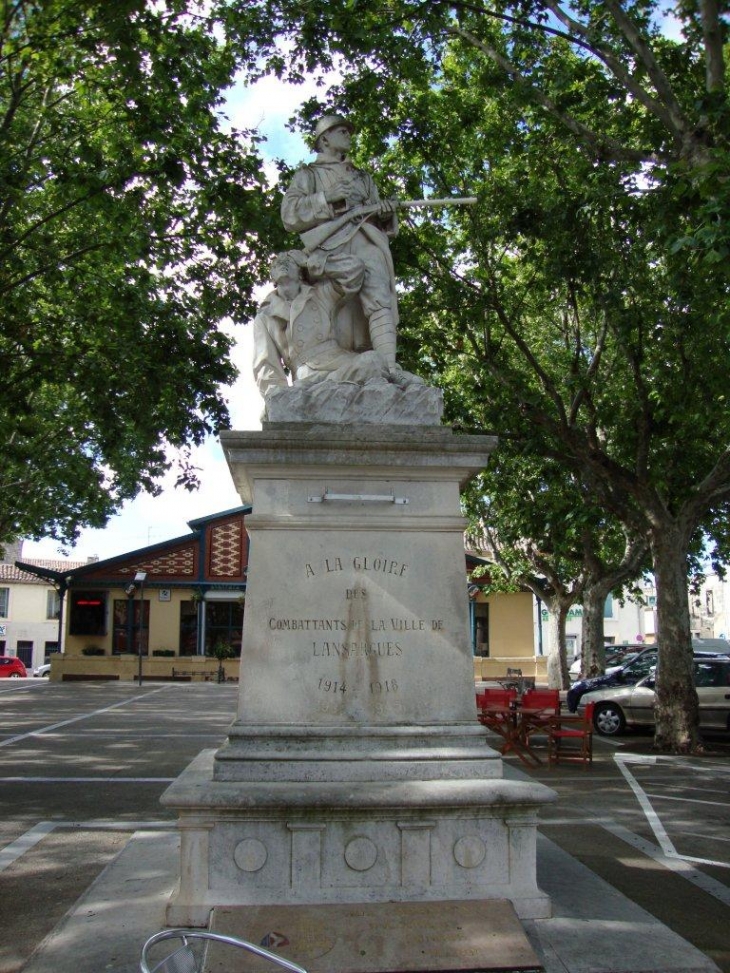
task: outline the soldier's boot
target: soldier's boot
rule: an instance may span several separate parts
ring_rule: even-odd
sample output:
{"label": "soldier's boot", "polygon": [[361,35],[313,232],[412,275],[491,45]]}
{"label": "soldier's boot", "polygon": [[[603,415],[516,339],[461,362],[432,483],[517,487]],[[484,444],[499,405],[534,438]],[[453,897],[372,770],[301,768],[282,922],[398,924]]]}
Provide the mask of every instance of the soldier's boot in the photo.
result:
{"label": "soldier's boot", "polygon": [[396,328],[392,312],[388,309],[374,311],[369,320],[369,329],[372,346],[389,367],[395,366],[396,360]]}

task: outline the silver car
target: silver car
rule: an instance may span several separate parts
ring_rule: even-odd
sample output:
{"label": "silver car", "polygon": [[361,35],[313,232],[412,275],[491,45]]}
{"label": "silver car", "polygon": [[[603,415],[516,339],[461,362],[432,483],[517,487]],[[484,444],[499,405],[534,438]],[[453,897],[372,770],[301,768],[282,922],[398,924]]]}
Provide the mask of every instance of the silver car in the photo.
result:
{"label": "silver car", "polygon": [[[587,703],[595,702],[593,721],[596,731],[602,735],[613,736],[622,733],[627,725],[644,726],[654,726],[655,677],[653,672],[634,685],[610,687],[583,694],[577,711],[582,712]],[[719,658],[695,658],[694,663],[695,684],[699,701],[701,729],[730,730],[730,657]]]}

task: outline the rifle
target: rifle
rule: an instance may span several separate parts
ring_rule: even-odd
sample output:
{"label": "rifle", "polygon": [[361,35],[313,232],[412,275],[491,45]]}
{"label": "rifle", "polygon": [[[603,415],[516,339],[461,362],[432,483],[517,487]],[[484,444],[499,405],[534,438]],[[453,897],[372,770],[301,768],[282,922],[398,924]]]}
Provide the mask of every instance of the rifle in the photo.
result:
{"label": "rifle", "polygon": [[[344,226],[361,217],[365,218],[379,211],[383,201],[379,203],[364,205],[353,209],[333,220],[299,234],[307,252],[311,252],[319,247],[328,239]],[[455,205],[474,205],[477,201],[477,197],[454,197],[450,198],[410,200],[391,200],[397,209],[406,208],[432,208]]]}

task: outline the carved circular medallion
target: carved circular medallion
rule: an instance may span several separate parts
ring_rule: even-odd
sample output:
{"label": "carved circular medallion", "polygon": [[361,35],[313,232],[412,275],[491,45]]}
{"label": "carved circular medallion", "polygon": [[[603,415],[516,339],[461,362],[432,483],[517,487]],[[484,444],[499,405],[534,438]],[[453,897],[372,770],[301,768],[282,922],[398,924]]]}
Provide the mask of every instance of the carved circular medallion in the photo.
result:
{"label": "carved circular medallion", "polygon": [[483,840],[476,836],[464,836],[456,841],[453,850],[454,858],[459,865],[465,868],[474,868],[479,866],[483,861],[486,855],[486,846]]}
{"label": "carved circular medallion", "polygon": [[245,872],[255,872],[261,869],[267,861],[267,850],[264,844],[257,839],[251,838],[240,840],[236,846],[233,857],[235,862],[239,869]]}
{"label": "carved circular medallion", "polygon": [[368,871],[375,863],[378,855],[377,846],[369,839],[365,837],[358,837],[351,840],[346,846],[344,855],[347,865],[352,869],[358,871]]}

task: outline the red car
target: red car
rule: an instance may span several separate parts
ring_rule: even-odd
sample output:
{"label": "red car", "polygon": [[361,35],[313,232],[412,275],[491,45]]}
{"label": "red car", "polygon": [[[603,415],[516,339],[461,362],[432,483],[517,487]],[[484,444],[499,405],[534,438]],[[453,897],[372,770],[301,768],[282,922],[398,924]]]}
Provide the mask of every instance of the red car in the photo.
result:
{"label": "red car", "polygon": [[27,671],[23,662],[19,659],[15,657],[5,656],[0,656],[0,678],[6,677],[13,678],[23,678],[27,677]]}

